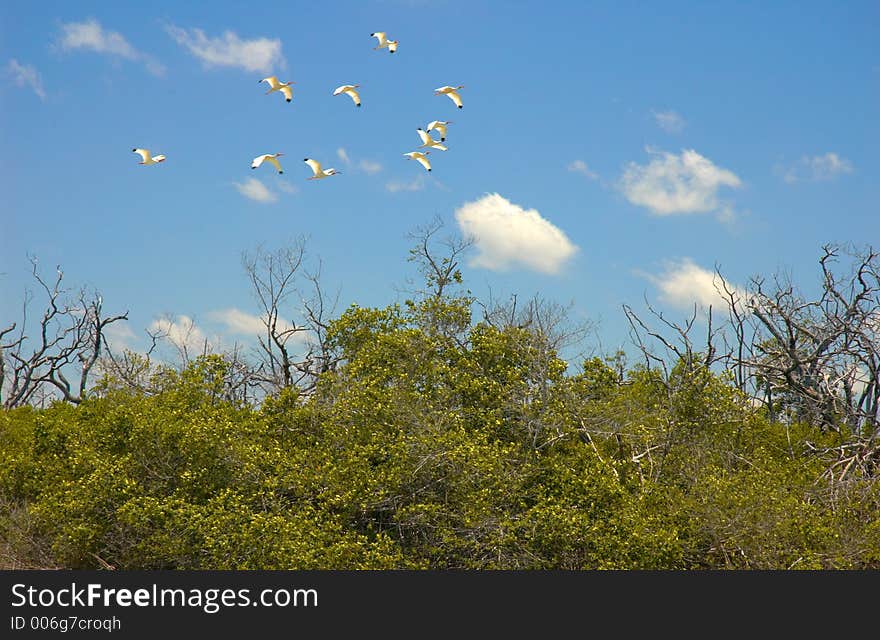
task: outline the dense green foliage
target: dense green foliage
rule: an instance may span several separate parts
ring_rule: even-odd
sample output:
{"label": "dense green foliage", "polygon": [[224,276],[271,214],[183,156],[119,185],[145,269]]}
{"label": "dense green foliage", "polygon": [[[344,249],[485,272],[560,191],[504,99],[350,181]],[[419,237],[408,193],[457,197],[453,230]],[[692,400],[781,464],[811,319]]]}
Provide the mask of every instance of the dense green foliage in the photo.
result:
{"label": "dense green foliage", "polygon": [[291,388],[254,406],[229,401],[223,392],[228,364],[219,356],[206,356],[181,372],[161,371],[147,394],[106,378],[79,407],[58,402],[45,410],[25,407],[0,413],[0,561],[6,568],[31,566],[212,569],[557,568],[571,569],[816,568],[880,568],[880,489],[874,477],[851,473],[843,483],[825,473],[830,463],[815,452],[846,436],[797,423],[772,423],[725,379],[691,362],[680,362],[667,378],[638,366],[620,372],[600,359],[589,360],[573,375],[538,329],[471,321],[470,298],[428,294],[419,300],[383,309],[351,308],[334,321],[328,333],[340,364],[322,375],[314,391],[304,397]]}

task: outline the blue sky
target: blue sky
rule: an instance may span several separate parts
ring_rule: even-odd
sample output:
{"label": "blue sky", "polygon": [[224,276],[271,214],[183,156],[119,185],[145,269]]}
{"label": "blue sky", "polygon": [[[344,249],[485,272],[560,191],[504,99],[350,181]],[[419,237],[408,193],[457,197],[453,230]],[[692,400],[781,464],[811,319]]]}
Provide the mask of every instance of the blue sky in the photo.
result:
{"label": "blue sky", "polygon": [[[820,246],[826,242],[879,243],[877,144],[880,140],[880,6],[876,2],[706,3],[402,1],[369,2],[283,3],[76,2],[4,3],[0,8],[0,156],[3,198],[0,207],[0,322],[17,320],[24,289],[32,286],[27,255],[36,255],[45,274],[62,265],[68,284],[98,288],[109,312],[130,311],[129,335],[118,334],[118,343],[142,349],[144,332],[164,314],[190,317],[204,334],[229,343],[250,339],[230,311],[258,313],[240,264],[241,252],[306,236],[310,254],[321,259],[325,287],[340,290],[340,306],[393,303],[413,270],[406,262],[408,233],[439,215],[450,231],[469,231],[477,239],[462,272],[477,296],[540,295],[573,306],[576,317],[596,320],[605,351],[627,340],[621,304],[642,308],[644,296],[673,317],[684,317],[693,301],[712,301],[705,276],[717,263],[731,284],[745,285],[751,275],[787,269],[804,288],[815,284]],[[432,151],[432,174],[401,155],[418,147],[416,129],[433,120],[451,120],[445,151]],[[256,82],[269,74],[296,82],[290,104]],[[305,156],[343,171],[341,176],[311,182]],[[269,164],[250,170],[254,156],[281,151],[285,174],[277,177]],[[396,54],[374,50],[373,31],[384,31],[401,43]],[[132,147],[144,147],[169,158],[158,166],[140,166]],[[339,84],[360,84],[362,107],[331,93]],[[462,85],[463,110],[432,90],[443,85]]]}

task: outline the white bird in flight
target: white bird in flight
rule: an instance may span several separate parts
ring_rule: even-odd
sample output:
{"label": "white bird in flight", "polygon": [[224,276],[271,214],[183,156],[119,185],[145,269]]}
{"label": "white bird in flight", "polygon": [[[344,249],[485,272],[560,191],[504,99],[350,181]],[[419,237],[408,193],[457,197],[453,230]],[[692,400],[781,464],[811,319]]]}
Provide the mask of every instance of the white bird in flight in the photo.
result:
{"label": "white bird in flight", "polygon": [[446,138],[447,126],[453,122],[451,121],[432,121],[427,125],[426,130],[428,132],[435,130],[441,135],[441,141],[445,141]]}
{"label": "white bird in flight", "polygon": [[279,152],[274,154],[263,154],[253,159],[251,166],[252,169],[256,169],[265,161],[269,162],[275,166],[279,174],[283,174],[282,168],[277,158],[285,154]]}
{"label": "white bird in flight", "polygon": [[335,175],[339,175],[342,173],[332,168],[328,168],[327,170],[323,170],[320,162],[316,160],[305,157],[304,162],[309,165],[314,175],[308,178],[309,180],[320,179]]}
{"label": "white bird in flight", "polygon": [[157,164],[165,161],[166,157],[162,155],[151,156],[150,150],[139,148],[133,148],[133,152],[138,154],[142,157],[142,161],[138,164],[144,165],[148,165]]}
{"label": "white bird in flight", "polygon": [[431,165],[429,161],[426,156],[431,152],[426,151],[422,152],[409,152],[402,155],[409,157],[407,158],[417,160],[429,173],[431,170]]}
{"label": "white bird in flight", "polygon": [[439,95],[444,94],[448,96],[458,107],[460,110],[463,107],[461,98],[457,91],[457,90],[465,88],[462,86],[453,87],[451,86],[445,86],[435,89],[434,95]]}
{"label": "white bird in flight", "polygon": [[378,39],[378,45],[373,49],[376,50],[387,47],[392,54],[397,50],[398,40],[388,40],[385,32],[375,32],[370,35]]}
{"label": "white bird in flight", "polygon": [[270,76],[259,81],[260,83],[267,82],[270,88],[266,93],[267,94],[277,91],[281,91],[284,95],[287,102],[291,102],[292,98],[292,90],[290,85],[296,83],[291,81],[285,82],[279,82],[278,78],[274,76]]}
{"label": "white bird in flight", "polygon": [[444,151],[448,150],[446,146],[435,140],[425,131],[418,127],[417,132],[423,144],[419,147],[424,147],[435,148]]}
{"label": "white bird in flight", "polygon": [[350,96],[354,102],[357,107],[361,107],[361,102],[359,94],[356,90],[360,85],[357,84],[353,85],[343,85],[336,88],[333,93],[334,96],[344,93]]}

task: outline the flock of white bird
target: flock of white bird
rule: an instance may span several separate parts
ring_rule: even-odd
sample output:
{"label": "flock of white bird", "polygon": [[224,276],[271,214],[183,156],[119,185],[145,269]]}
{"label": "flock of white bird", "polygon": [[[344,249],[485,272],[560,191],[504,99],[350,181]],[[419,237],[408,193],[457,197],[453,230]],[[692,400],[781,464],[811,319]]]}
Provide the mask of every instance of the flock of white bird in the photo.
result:
{"label": "flock of white bird", "polygon": [[[424,130],[420,127],[416,130],[422,142],[418,149],[424,148],[424,151],[413,151],[403,154],[409,159],[417,160],[429,173],[432,165],[426,156],[430,154],[429,148],[446,152],[447,148],[443,143],[446,139],[447,127],[452,121],[434,120],[428,124]],[[266,95],[280,90],[289,104],[293,98],[292,81],[280,82],[275,75],[260,79],[259,83],[266,82],[269,88]],[[342,174],[334,168],[323,169],[321,163],[315,159],[305,158],[304,162],[309,166],[313,173],[309,180],[315,180]],[[280,175],[284,173],[278,158],[285,154],[279,152],[271,154],[262,154],[253,159],[250,167],[255,170],[265,162],[271,163]],[[459,91],[465,87],[461,86],[444,86],[434,90],[434,95],[447,95],[460,110],[463,106]],[[357,107],[361,107],[361,99],[358,92],[359,84],[340,85],[333,92],[333,96],[347,94]],[[386,32],[375,32],[370,35],[377,39],[378,43],[374,50],[386,48],[393,54],[397,51],[398,40],[388,40]],[[152,155],[148,149],[134,147],[133,151],[142,157],[141,165],[159,164],[166,159],[165,155]],[[430,135],[430,131],[436,131],[440,136],[439,142]]]}

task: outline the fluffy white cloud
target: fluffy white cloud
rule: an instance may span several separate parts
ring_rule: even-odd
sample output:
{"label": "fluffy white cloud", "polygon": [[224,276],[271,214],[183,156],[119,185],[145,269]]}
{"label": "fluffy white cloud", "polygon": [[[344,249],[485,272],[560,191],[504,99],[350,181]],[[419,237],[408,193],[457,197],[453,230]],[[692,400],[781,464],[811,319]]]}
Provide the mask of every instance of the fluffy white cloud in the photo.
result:
{"label": "fluffy white cloud", "polygon": [[358,162],[358,169],[363,172],[369,175],[374,175],[382,171],[383,167],[380,163],[365,159]]}
{"label": "fluffy white cloud", "polygon": [[413,179],[408,181],[394,180],[388,182],[385,186],[386,190],[392,193],[405,192],[410,192],[419,191],[425,188],[427,182],[423,174],[419,174]]}
{"label": "fluffy white cloud", "polygon": [[828,152],[822,155],[812,156],[803,156],[798,164],[787,166],[777,165],[774,170],[782,177],[785,182],[791,184],[805,180],[820,181],[831,180],[840,175],[853,172],[853,166],[850,161],[834,152]]}
{"label": "fluffy white cloud", "polygon": [[813,178],[817,180],[823,180],[830,179],[840,174],[851,173],[853,169],[851,162],[845,158],[839,156],[833,152],[829,152],[821,156],[815,156],[806,160],[812,171]]}
{"label": "fluffy white cloud", "polygon": [[[233,307],[226,309],[212,311],[207,314],[208,319],[225,325],[227,332],[240,335],[261,336],[266,334],[265,316],[258,316],[250,314]],[[277,328],[281,331],[294,330],[294,325],[283,318],[277,318]]]}
{"label": "fluffy white cloud", "polygon": [[247,313],[235,308],[212,311],[207,314],[208,319],[225,325],[228,332],[237,334],[248,335],[264,335],[266,328],[261,318]]}
{"label": "fluffy white cloud", "polygon": [[295,194],[299,192],[299,189],[294,185],[288,181],[280,178],[276,180],[276,185],[278,189],[286,193],[291,194]]}
{"label": "fluffy white cloud", "polygon": [[567,168],[570,172],[579,173],[591,179],[597,179],[598,175],[594,172],[590,170],[588,166],[583,160],[577,159],[570,163]]}
{"label": "fluffy white cloud", "polygon": [[277,196],[272,192],[259,180],[255,178],[250,178],[243,183],[233,183],[240,194],[254,201],[265,204],[272,203],[277,201]]}
{"label": "fluffy white cloud", "polygon": [[455,217],[463,233],[473,239],[479,254],[471,261],[470,265],[495,270],[503,270],[519,266],[550,274],[557,273],[565,263],[578,249],[561,230],[547,220],[535,209],[524,209],[496,193],[492,193],[472,202],[466,203],[456,210]]}
{"label": "fluffy white cloud", "polygon": [[62,30],[63,34],[59,43],[62,49],[67,50],[83,49],[144,63],[149,72],[160,76],[164,74],[166,68],[149,55],[138,50],[127,41],[120,33],[104,29],[96,19],[90,19],[82,22],[62,23]]}
{"label": "fluffy white cloud", "polygon": [[646,207],[656,214],[663,215],[712,212],[719,209],[718,190],[724,186],[735,188],[741,186],[741,180],[731,171],[720,168],[694,150],[683,150],[680,155],[646,149],[655,157],[646,165],[639,165],[634,162],[629,163],[620,181],[620,189],[631,203]]}
{"label": "fluffy white cloud", "polygon": [[170,24],[165,30],[175,41],[189,50],[191,54],[198,58],[208,67],[238,67],[251,72],[270,72],[276,69],[284,69],[286,65],[282,52],[281,39],[257,38],[249,40],[242,39],[233,31],[227,31],[220,37],[209,38],[201,29],[195,28],[187,30]]}
{"label": "fluffy white cloud", "polygon": [[692,308],[695,303],[704,309],[710,306],[717,308],[726,306],[725,286],[732,291],[738,301],[743,299],[744,291],[739,287],[723,279],[713,270],[708,270],[696,264],[689,257],[674,261],[669,261],[660,275],[646,274],[644,275],[658,287],[660,299],[670,305],[681,308]]}
{"label": "fluffy white cloud", "polygon": [[127,322],[123,321],[117,321],[106,326],[103,332],[104,339],[114,352],[121,352],[125,350],[133,350],[132,342],[136,337],[134,333]]}
{"label": "fluffy white cloud", "polygon": [[208,351],[213,347],[205,334],[195,323],[193,319],[185,315],[181,315],[176,319],[169,317],[163,317],[153,321],[147,329],[152,333],[158,333],[179,349],[187,351],[191,354],[201,352],[207,343]]}
{"label": "fluffy white cloud", "polygon": [[45,100],[46,95],[39,72],[31,65],[22,65],[15,59],[10,59],[6,69],[13,77],[17,86],[29,86],[40,99]]}
{"label": "fluffy white cloud", "polygon": [[[370,175],[374,175],[382,171],[383,167],[380,163],[366,159],[362,159],[356,163],[357,170]],[[337,149],[337,157],[347,166],[351,166],[354,162],[353,160],[345,148],[341,147]]]}
{"label": "fluffy white cloud", "polygon": [[675,134],[680,133],[685,127],[686,123],[683,117],[675,111],[670,110],[660,112],[652,111],[655,121],[659,127],[668,133]]}

